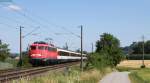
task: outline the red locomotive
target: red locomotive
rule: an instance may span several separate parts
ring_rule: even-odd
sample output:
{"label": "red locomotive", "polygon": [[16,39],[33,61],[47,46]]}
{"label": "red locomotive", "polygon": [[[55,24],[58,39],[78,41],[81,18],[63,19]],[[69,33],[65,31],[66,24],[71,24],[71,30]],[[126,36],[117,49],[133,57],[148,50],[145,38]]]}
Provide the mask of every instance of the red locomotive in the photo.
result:
{"label": "red locomotive", "polygon": [[[57,63],[71,61],[76,61],[81,59],[81,55],[80,57],[81,54],[76,52],[66,50],[58,48],[57,49],[54,45],[43,42],[34,42],[31,46],[30,44],[29,55],[30,59],[30,63],[33,65],[43,65],[43,64],[45,65]],[[82,55],[84,56],[83,59],[86,59],[85,54]]]}

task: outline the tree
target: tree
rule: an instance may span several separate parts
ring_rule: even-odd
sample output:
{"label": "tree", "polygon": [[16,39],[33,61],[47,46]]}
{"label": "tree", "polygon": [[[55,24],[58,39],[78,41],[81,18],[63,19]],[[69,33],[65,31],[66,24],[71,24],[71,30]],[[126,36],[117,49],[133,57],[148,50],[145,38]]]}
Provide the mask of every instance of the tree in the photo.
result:
{"label": "tree", "polygon": [[[106,60],[107,58],[110,62],[111,67],[112,66],[116,66],[123,58],[123,56],[124,58],[123,53],[120,47],[120,42],[117,38],[112,35],[107,33],[102,33],[104,34],[100,35],[100,41],[99,39],[96,43],[96,52],[98,53],[104,53],[104,57],[105,56],[107,57]],[[101,55],[103,56],[102,54]]]}
{"label": "tree", "polygon": [[145,49],[145,53],[148,54],[150,54],[150,40],[146,41],[144,45]]}
{"label": "tree", "polygon": [[8,47],[9,45],[1,42],[1,41],[0,39],[0,61],[5,61],[5,59],[9,56],[10,52],[9,53],[10,49],[8,49]]}
{"label": "tree", "polygon": [[[143,42],[141,41],[137,41],[139,42],[133,42],[129,47],[133,50],[132,54],[142,54],[143,52]],[[149,40],[145,42],[144,45],[145,52],[146,54],[150,54],[150,40]]]}
{"label": "tree", "polygon": [[[81,53],[80,49],[78,49],[74,52]],[[88,52],[87,51],[83,51],[83,54],[88,54]]]}
{"label": "tree", "polygon": [[133,42],[130,46],[130,47],[133,51],[133,54],[142,54],[142,48],[143,42]]}
{"label": "tree", "polygon": [[29,60],[28,51],[24,51],[23,53],[22,51],[22,62],[19,61],[17,65],[19,68],[20,66],[21,62],[22,63],[22,67],[31,67],[32,66],[29,62]]}

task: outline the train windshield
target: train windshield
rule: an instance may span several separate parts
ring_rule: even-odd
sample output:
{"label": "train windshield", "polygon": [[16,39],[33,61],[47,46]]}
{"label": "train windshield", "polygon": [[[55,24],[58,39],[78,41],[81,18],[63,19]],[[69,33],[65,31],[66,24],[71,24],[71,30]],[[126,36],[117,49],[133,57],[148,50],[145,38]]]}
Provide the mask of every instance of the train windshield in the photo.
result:
{"label": "train windshield", "polygon": [[36,50],[36,46],[31,46],[30,49],[32,50]]}
{"label": "train windshield", "polygon": [[38,49],[41,50],[45,50],[45,47],[43,46],[38,46]]}

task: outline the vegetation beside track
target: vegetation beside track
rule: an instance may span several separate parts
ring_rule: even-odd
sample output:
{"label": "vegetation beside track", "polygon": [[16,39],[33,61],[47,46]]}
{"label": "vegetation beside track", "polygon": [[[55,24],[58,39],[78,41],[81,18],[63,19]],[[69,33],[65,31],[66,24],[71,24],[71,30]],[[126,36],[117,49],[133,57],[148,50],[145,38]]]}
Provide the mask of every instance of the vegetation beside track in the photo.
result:
{"label": "vegetation beside track", "polygon": [[18,81],[17,79],[17,81],[13,81],[13,83],[96,83],[106,74],[112,71],[112,69],[110,68],[106,68],[102,71],[101,71],[97,69],[93,69],[87,70],[83,72],[81,72],[79,66],[75,66],[71,68],[67,71],[66,70],[66,69],[62,71],[56,71],[54,72],[50,71],[50,72],[43,76],[36,77],[31,79],[30,77],[28,78],[24,78],[23,80],[23,78]]}
{"label": "vegetation beside track", "polygon": [[17,67],[18,60],[17,60],[10,58],[8,58],[4,61],[0,61],[0,70],[6,69],[15,68]]}

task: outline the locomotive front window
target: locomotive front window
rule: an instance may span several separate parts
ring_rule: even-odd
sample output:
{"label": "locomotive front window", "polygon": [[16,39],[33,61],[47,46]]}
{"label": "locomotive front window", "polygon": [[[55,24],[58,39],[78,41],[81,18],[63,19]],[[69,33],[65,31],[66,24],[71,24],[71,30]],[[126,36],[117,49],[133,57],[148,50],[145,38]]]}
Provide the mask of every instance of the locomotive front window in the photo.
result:
{"label": "locomotive front window", "polygon": [[30,46],[31,50],[36,50],[36,46],[31,46],[31,48]]}
{"label": "locomotive front window", "polygon": [[46,45],[45,50],[48,50],[48,47]]}
{"label": "locomotive front window", "polygon": [[41,50],[45,50],[45,47],[43,46],[38,46],[38,49]]}

